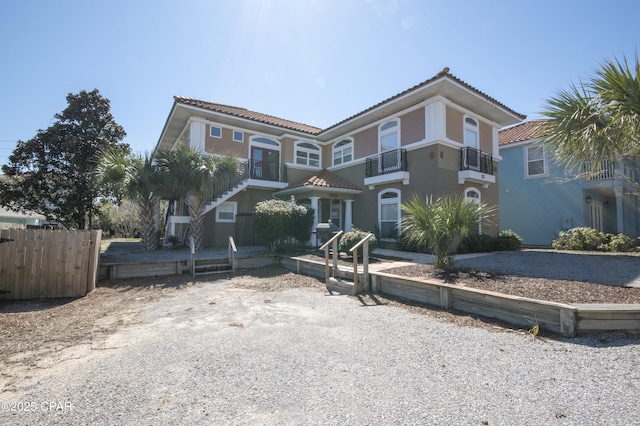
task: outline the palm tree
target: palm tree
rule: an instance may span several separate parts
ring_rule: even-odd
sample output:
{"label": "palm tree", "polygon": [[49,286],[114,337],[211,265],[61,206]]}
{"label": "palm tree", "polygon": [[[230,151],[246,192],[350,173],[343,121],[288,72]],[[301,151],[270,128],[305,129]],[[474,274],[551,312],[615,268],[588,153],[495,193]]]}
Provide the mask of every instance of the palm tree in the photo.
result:
{"label": "palm tree", "polygon": [[572,84],[568,90],[561,90],[553,97],[547,100],[542,114],[548,118],[544,131],[545,140],[550,150],[560,162],[571,168],[579,167],[585,162],[591,162],[595,165],[601,164],[603,160],[611,160],[627,154],[636,155],[640,154],[640,63],[636,54],[635,67],[631,66],[625,58],[623,62],[612,60],[606,61],[590,80],[577,86]]}
{"label": "palm tree", "polygon": [[158,191],[160,179],[157,169],[150,155],[141,156],[133,155],[124,155],[120,150],[107,150],[101,157],[96,173],[102,182],[114,186],[117,194],[135,202],[138,207],[138,224],[140,228],[142,250],[155,250],[159,245],[157,225],[160,199]]}
{"label": "palm tree", "polygon": [[461,194],[442,196],[434,199],[432,195],[423,200],[420,196],[414,195],[412,199],[401,206],[403,211],[407,213],[402,219],[402,227],[404,231],[406,242],[411,245],[422,248],[436,256],[434,267],[441,269],[450,269],[453,265],[453,260],[449,253],[454,243],[477,226],[480,220],[489,220],[495,209],[486,205],[467,202]]}
{"label": "palm tree", "polygon": [[178,199],[184,199],[190,218],[186,236],[193,236],[195,248],[199,249],[202,244],[204,210],[215,194],[213,192],[217,182],[225,186],[225,193],[229,188],[229,178],[238,174],[238,161],[233,157],[228,155],[219,157],[209,156],[204,156],[198,151],[181,144],[177,144],[173,149],[163,149],[156,152],[156,160],[162,176],[163,188],[163,195],[170,200],[173,205]]}

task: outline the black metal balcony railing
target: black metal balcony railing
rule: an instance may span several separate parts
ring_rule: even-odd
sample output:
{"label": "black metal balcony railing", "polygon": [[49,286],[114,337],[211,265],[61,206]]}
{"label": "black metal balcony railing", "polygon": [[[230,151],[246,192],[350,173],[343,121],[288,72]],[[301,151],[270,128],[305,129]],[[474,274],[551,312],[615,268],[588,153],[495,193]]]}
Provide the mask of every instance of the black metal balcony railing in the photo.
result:
{"label": "black metal balcony railing", "polygon": [[249,178],[256,179],[280,182],[286,182],[287,176],[286,165],[263,161],[250,161],[239,164],[238,174],[228,177],[219,177],[212,186],[208,195],[209,202],[215,201],[221,196],[236,187],[242,182]]}
{"label": "black metal balcony railing", "polygon": [[277,182],[287,182],[287,169],[285,164],[280,164],[267,160],[249,160],[248,164],[249,170],[249,175],[251,179],[256,179]]}
{"label": "black metal balcony railing", "polygon": [[395,150],[387,151],[372,157],[366,158],[366,169],[365,173],[367,178],[401,171],[408,171],[408,164],[406,150],[404,149],[397,149]]}
{"label": "black metal balcony railing", "polygon": [[467,147],[461,148],[461,170],[471,170],[486,174],[494,175],[494,172],[492,154],[487,153],[475,148]]}

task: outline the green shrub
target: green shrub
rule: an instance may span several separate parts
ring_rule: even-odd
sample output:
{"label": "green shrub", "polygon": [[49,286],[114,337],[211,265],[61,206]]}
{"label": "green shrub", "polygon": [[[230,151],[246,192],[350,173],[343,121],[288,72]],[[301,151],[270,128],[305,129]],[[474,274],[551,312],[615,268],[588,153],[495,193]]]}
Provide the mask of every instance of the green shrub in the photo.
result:
{"label": "green shrub", "polygon": [[621,233],[617,234],[606,234],[608,242],[598,247],[597,249],[612,252],[624,252],[633,250],[634,246],[634,241],[628,236],[624,234]]}
{"label": "green shrub", "polygon": [[584,250],[591,251],[596,250],[601,246],[607,244],[608,240],[607,236],[603,233],[595,229],[587,227],[576,227],[559,233],[558,237],[552,241],[552,248],[560,250]]}
{"label": "green shrub", "polygon": [[[348,251],[353,247],[369,234],[369,232],[361,230],[357,228],[353,227],[351,231],[344,233],[340,239],[339,246],[339,252],[351,253]],[[374,234],[373,236],[369,238],[369,254],[378,247],[378,241]],[[358,257],[363,257],[363,247],[361,246],[357,248],[358,253]]]}
{"label": "green shrub", "polygon": [[497,251],[509,251],[518,250],[522,242],[522,238],[517,234],[511,230],[504,230],[499,233],[498,237],[494,237],[489,235],[466,235],[461,241],[457,249],[457,253],[461,254],[466,253],[477,253]]}
{"label": "green shrub", "polygon": [[255,228],[257,235],[264,239],[266,245],[271,251],[275,251],[284,244],[293,242],[304,243],[310,238],[313,224],[313,210],[300,205],[296,204],[294,197],[289,201],[276,199],[272,199],[257,203],[254,213],[255,219]]}
{"label": "green shrub", "polygon": [[458,253],[473,253],[490,252],[496,250],[496,245],[497,239],[494,237],[488,235],[484,235],[467,235],[463,238],[458,247],[457,250]]}
{"label": "green shrub", "polygon": [[518,250],[523,240],[518,234],[513,231],[509,229],[500,231],[497,240],[496,250],[501,251],[511,251]]}

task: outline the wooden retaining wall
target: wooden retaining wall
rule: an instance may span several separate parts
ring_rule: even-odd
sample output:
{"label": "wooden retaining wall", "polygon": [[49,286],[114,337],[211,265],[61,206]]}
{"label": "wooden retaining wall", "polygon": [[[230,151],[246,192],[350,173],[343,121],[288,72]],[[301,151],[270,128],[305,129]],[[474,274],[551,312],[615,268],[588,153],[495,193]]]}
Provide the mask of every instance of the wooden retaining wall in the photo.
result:
{"label": "wooden retaining wall", "polygon": [[[125,264],[121,263],[117,264],[111,263],[99,265],[98,279],[99,281],[146,277],[159,276],[189,274],[191,270],[190,265],[191,260],[184,259],[175,261],[165,261],[145,263]],[[277,256],[257,256],[259,257],[241,258],[237,258],[237,268],[252,268],[272,265],[277,263]]]}
{"label": "wooden retaining wall", "polygon": [[[422,280],[398,276],[381,272],[369,271],[372,292],[385,294],[403,299],[496,319],[529,328],[537,323],[541,329],[572,337],[578,332],[591,332],[621,330],[640,330],[640,304],[578,304],[572,305],[520,297],[478,289],[427,280]],[[281,258],[280,265],[297,272],[324,278],[324,263],[297,258],[287,259]]]}
{"label": "wooden retaining wall", "polygon": [[26,299],[76,297],[81,297],[94,289],[97,279],[97,269],[100,251],[101,231],[69,230],[11,229],[1,229],[0,234],[0,258],[0,299]]}

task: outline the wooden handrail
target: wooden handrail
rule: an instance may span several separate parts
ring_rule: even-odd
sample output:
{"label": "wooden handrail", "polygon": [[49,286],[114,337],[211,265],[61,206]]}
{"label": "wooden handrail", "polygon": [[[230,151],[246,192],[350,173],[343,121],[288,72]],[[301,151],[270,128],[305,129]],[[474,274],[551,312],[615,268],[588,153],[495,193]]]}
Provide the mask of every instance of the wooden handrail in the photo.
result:
{"label": "wooden handrail", "polygon": [[357,269],[358,263],[358,256],[357,249],[363,244],[363,272],[364,290],[369,291],[368,265],[369,249],[368,251],[369,245],[368,240],[375,235],[370,233],[361,240],[349,250],[352,254],[354,265],[353,273],[354,277],[354,290],[356,294],[359,292],[358,285],[358,273]]}
{"label": "wooden handrail", "polygon": [[237,249],[235,243],[235,242],[232,236],[229,236],[228,243],[228,252],[229,262],[232,268],[232,271],[235,273],[237,265]]}
{"label": "wooden handrail", "polygon": [[322,245],[319,249],[319,250],[323,250],[328,247],[328,245],[332,243],[335,239],[339,238],[344,232],[344,231],[340,230],[342,231],[337,232],[334,236]]}
{"label": "wooden handrail", "polygon": [[325,283],[329,284],[329,279],[331,276],[329,265],[329,245],[332,244],[333,254],[333,265],[334,277],[337,270],[337,266],[338,244],[337,245],[338,238],[344,233],[342,230],[338,232],[324,244],[320,247],[320,251],[324,249],[325,253]]}

